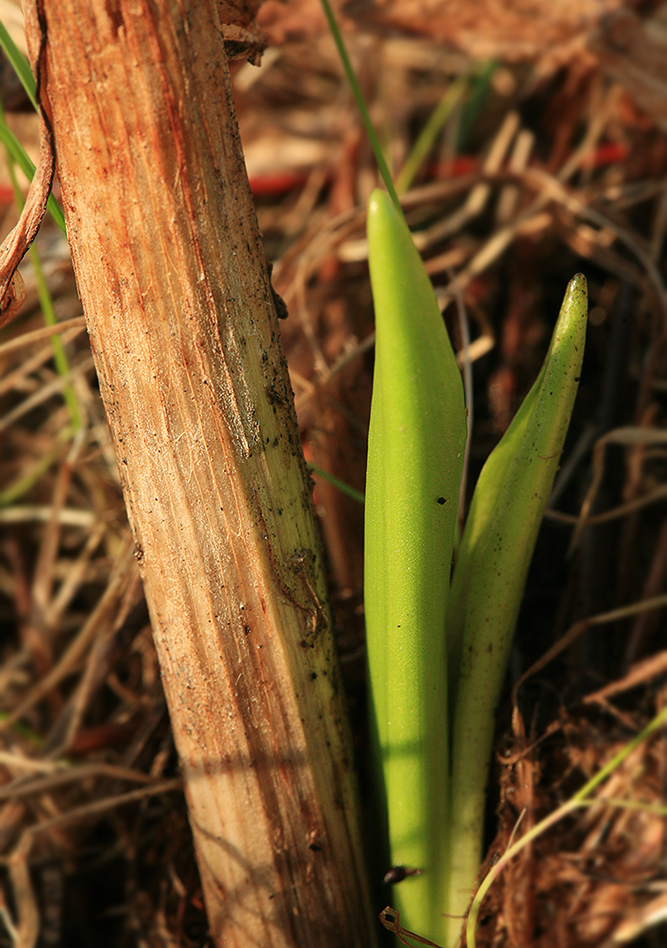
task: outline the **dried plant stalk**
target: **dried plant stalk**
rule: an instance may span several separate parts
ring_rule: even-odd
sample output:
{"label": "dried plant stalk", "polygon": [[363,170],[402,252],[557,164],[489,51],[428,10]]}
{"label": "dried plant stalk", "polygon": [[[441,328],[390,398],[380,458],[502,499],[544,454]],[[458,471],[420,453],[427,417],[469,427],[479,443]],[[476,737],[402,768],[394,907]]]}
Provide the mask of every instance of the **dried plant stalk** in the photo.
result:
{"label": "dried plant stalk", "polygon": [[216,0],[137,0],[130,2],[44,0],[27,11],[32,60],[46,36],[45,92],[51,112],[69,239],[147,595],[175,739],[182,764],[190,816],[210,925],[216,944],[241,948],[370,946],[374,942],[361,849],[355,783],[308,482],[271,292],[239,141]]}

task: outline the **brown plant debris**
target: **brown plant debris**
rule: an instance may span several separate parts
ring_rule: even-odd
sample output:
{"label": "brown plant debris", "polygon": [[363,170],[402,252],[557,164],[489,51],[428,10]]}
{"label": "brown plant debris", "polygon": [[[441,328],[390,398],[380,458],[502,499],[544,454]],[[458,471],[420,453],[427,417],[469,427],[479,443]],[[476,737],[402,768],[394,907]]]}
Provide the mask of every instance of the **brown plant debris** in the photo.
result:
{"label": "brown plant debris", "polygon": [[[664,607],[667,567],[665,419],[667,415],[665,4],[614,1],[402,3],[349,4],[342,11],[346,39],[376,127],[397,173],[445,92],[460,80],[465,90],[419,168],[403,202],[462,360],[473,363],[474,429],[468,481],[470,485],[538,371],[566,284],[577,270],[588,276],[591,301],[587,352],[577,405],[552,502],[540,536],[517,633],[510,686],[546,654],[550,659],[520,686],[513,733],[511,687],[498,713],[500,759],[491,785],[488,865],[504,852],[522,812],[518,835],[563,803],[662,707],[665,681]],[[47,221],[36,241],[57,315],[55,328],[43,324],[34,264],[22,266],[27,298],[17,318],[0,337],[0,945],[195,947],[208,944],[197,874],[159,675],[113,457],[64,241]],[[275,285],[290,313],[282,328],[307,460],[362,492],[372,373],[373,319],[366,263],[364,205],[378,175],[319,7],[313,0],[280,5],[269,0],[258,13],[257,28],[271,40],[259,69],[241,62],[234,65],[235,92],[248,168]],[[502,873],[485,901],[477,944],[505,948],[659,946],[665,943],[665,742],[660,733],[634,752],[599,791],[599,805],[577,811],[533,842]],[[363,647],[363,506],[315,474],[315,497],[328,556],[329,581],[363,783],[366,740]],[[0,181],[3,235],[17,220],[7,176]],[[457,299],[470,329],[470,351],[463,350]],[[54,338],[68,357],[63,375],[55,369]]]}

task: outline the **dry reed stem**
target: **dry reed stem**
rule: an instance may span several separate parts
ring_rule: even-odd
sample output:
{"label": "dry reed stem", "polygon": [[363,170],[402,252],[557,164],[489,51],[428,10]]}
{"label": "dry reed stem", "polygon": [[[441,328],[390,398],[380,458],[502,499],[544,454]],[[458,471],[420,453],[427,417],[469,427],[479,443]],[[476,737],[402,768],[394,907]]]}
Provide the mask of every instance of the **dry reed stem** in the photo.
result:
{"label": "dry reed stem", "polygon": [[[147,596],[176,745],[179,752],[210,927],[215,944],[285,947],[372,944],[350,748],[307,480],[267,273],[239,145],[216,3],[186,3],[179,11],[164,3],[110,9],[100,0],[82,10],[78,4],[44,2],[46,80],[71,249]],[[34,56],[42,37],[33,9],[27,38]]]}

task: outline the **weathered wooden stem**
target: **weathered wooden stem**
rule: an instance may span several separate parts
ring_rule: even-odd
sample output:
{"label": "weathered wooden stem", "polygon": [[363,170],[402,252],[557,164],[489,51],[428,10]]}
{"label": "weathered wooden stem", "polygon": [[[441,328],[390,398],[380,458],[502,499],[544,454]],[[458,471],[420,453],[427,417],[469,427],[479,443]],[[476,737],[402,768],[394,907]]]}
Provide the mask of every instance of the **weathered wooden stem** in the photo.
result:
{"label": "weathered wooden stem", "polygon": [[325,596],[321,559],[288,376],[237,129],[216,0],[40,0],[26,10],[32,62],[47,29],[42,88],[51,113],[69,240],[146,591],[172,724],[184,776],[189,812],[211,931],[217,945],[242,948],[342,948],[373,945],[346,717]]}

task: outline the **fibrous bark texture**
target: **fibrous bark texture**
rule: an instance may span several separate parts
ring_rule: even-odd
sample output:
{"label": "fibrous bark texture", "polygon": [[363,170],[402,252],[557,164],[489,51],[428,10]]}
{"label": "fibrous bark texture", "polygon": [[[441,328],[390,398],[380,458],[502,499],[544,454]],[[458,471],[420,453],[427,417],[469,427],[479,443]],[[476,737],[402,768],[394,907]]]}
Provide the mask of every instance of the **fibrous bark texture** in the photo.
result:
{"label": "fibrous bark texture", "polygon": [[89,0],[43,0],[26,11],[33,62],[46,41],[38,78],[51,115],[69,240],[145,586],[186,793],[210,926],[216,944],[244,948],[368,946],[372,944],[352,763],[308,484],[273,302],[239,141],[215,0]]}

